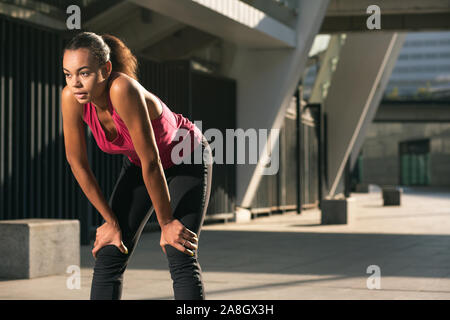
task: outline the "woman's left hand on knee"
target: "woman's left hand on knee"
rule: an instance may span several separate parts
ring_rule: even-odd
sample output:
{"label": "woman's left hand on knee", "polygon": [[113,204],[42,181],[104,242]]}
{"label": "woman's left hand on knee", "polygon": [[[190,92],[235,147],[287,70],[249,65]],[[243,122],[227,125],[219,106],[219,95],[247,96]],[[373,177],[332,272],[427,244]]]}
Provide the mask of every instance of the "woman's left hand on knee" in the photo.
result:
{"label": "woman's left hand on knee", "polygon": [[160,245],[164,253],[166,254],[165,245],[170,245],[180,251],[188,255],[193,256],[194,254],[193,250],[196,250],[198,246],[198,238],[196,234],[187,228],[177,219],[172,219],[171,221],[161,226],[161,236]]}

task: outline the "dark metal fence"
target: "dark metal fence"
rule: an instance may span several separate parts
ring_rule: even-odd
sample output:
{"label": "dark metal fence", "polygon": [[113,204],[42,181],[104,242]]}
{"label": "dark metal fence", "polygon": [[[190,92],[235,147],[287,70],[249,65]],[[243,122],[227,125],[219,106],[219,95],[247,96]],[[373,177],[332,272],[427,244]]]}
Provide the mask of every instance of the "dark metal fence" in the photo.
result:
{"label": "dark metal fence", "polygon": [[279,165],[278,172],[273,175],[263,175],[252,203],[251,208],[252,215],[270,214],[274,212],[283,212],[289,210],[296,210],[297,206],[298,188],[296,179],[298,174],[298,167],[296,157],[296,120],[295,116],[290,115],[285,117],[284,126],[280,129],[279,144]]}
{"label": "dark metal fence", "polygon": [[[101,218],[81,190],[66,161],[60,107],[60,94],[65,84],[62,69],[62,50],[66,42],[73,34],[55,31],[0,15],[1,42],[0,47],[0,220],[28,218],[55,218],[80,219],[82,244],[88,244],[95,234],[95,229],[100,223]],[[213,77],[193,71],[189,61],[177,61],[161,64],[139,58],[139,75],[141,84],[150,91],[156,94],[175,112],[180,113],[192,120],[203,120],[203,131],[210,127],[235,128],[235,84],[233,80]],[[122,156],[105,154],[99,149],[90,133],[90,129],[86,125],[88,155],[92,170],[104,195],[108,200],[120,169]],[[215,166],[211,199],[208,215],[219,213],[230,213],[234,210],[235,188],[234,169],[230,166],[219,167]],[[227,117],[222,117],[218,123],[216,115],[221,112],[225,115],[225,110]]]}
{"label": "dark metal fence", "polygon": [[0,219],[37,218],[77,218],[83,210],[78,201],[79,191],[74,183],[74,179],[65,159],[62,131],[62,123],[59,110],[60,94],[63,82],[60,62],[62,38],[56,33],[13,21],[6,17],[0,16],[1,43],[0,48],[0,212]]}
{"label": "dark metal fence", "polygon": [[301,127],[301,139],[300,143],[301,147],[300,175],[301,179],[301,200],[302,208],[307,208],[319,206],[320,197],[319,193],[320,185],[320,165],[319,148],[321,144],[320,141],[320,105],[306,105],[302,112]]}
{"label": "dark metal fence", "polygon": [[[226,129],[232,129],[236,128],[236,82],[230,79],[203,73],[194,70],[191,74],[191,97],[192,121],[201,121],[202,132],[212,128],[219,129],[225,138]],[[225,220],[234,217],[234,213],[236,204],[236,169],[234,164],[226,164],[224,160],[224,164],[214,163],[213,168],[213,178],[211,195],[207,213],[207,218],[212,219],[216,218]],[[223,154],[225,160],[226,158],[226,149]]]}
{"label": "dark metal fence", "polygon": [[251,213],[256,215],[295,210],[299,213],[304,209],[318,207],[322,194],[322,179],[324,175],[323,165],[324,157],[322,140],[324,136],[321,125],[323,123],[320,105],[316,104],[308,104],[302,109],[300,105],[301,96],[299,87],[295,95],[295,102],[297,106],[294,112],[290,111],[286,114],[283,126],[280,131],[279,145],[280,159],[280,166],[277,174],[263,176],[251,205]]}

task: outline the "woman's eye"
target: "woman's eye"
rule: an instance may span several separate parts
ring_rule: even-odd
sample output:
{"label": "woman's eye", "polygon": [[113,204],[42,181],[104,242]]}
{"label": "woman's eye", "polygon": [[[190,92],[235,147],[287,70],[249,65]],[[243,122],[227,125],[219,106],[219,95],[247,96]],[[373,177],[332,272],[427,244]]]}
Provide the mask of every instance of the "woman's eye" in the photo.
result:
{"label": "woman's eye", "polygon": [[86,72],[82,72],[84,73],[80,73],[85,76],[89,75],[90,74]]}

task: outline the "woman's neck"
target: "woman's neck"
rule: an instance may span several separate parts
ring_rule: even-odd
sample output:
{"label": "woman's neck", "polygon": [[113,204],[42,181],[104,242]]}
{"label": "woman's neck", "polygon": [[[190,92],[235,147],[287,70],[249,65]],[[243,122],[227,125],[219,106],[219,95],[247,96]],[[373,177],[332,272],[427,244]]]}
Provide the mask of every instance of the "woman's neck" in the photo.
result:
{"label": "woman's neck", "polygon": [[[109,106],[108,105],[107,97],[104,93],[102,96],[91,100],[91,103],[95,106],[97,110],[102,111],[107,111]],[[105,92],[106,94],[106,91]]]}
{"label": "woman's neck", "polygon": [[109,89],[108,82],[109,84],[109,79],[107,79],[106,84],[102,93],[101,96],[92,99],[91,103],[93,103],[97,110],[103,111],[107,111],[109,109],[108,98],[108,93]]}

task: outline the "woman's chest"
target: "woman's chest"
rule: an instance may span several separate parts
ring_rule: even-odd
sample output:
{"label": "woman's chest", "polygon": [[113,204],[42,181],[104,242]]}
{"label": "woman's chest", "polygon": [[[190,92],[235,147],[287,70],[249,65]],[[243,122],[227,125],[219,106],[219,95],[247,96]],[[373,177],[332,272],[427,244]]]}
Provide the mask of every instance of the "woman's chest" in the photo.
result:
{"label": "woman's chest", "polygon": [[110,142],[115,140],[116,139],[118,134],[119,134],[116,123],[114,122],[113,115],[108,111],[103,111],[99,112],[98,110],[96,111],[99,124],[101,126],[106,138]]}

